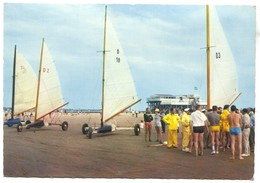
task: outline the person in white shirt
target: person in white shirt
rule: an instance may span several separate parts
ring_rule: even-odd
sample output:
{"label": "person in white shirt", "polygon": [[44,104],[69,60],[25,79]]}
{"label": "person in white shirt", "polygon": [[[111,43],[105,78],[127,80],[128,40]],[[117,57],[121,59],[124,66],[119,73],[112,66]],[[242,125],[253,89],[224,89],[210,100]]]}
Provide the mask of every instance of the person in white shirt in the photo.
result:
{"label": "person in white shirt", "polygon": [[[195,150],[196,156],[201,155],[203,155],[204,145],[203,139],[204,135],[204,129],[206,128],[207,132],[208,130],[208,122],[207,118],[204,113],[201,112],[201,106],[199,105],[198,104],[195,108],[196,112],[195,110],[191,115],[190,120],[192,125],[193,137]],[[201,149],[199,154],[198,150],[198,141],[200,143],[200,147]]]}
{"label": "person in white shirt", "polygon": [[250,156],[250,147],[249,142],[250,126],[250,118],[248,112],[248,111],[245,107],[242,111],[243,116],[242,117],[242,145],[244,153],[243,152],[242,156]]}

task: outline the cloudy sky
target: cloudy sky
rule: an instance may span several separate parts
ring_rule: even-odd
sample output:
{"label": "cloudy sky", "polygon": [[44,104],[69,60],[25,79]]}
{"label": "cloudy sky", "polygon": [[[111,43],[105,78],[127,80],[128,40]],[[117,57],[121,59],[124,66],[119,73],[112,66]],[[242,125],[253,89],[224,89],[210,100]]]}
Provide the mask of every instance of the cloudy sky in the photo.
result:
{"label": "cloudy sky", "polygon": [[[17,50],[24,55],[36,72],[37,71],[40,57],[41,40],[44,37],[52,55],[58,72],[65,101],[69,102],[68,108],[100,109],[101,103],[101,72],[102,54],[97,51],[102,50],[103,42],[104,4],[73,4],[31,4],[3,3],[3,10],[4,21],[3,26],[4,39],[3,44],[3,106],[11,106],[12,70],[14,45],[17,45]],[[143,100],[133,108],[137,110],[143,110],[147,106],[146,99],[154,94],[197,94],[201,96],[202,100],[206,101],[206,53],[202,48],[206,45],[205,5],[149,4],[108,4],[108,15],[111,19],[125,53],[134,79],[138,96]],[[222,5],[216,7],[222,25],[236,61],[239,80],[239,90],[243,93],[235,103],[239,107],[255,106],[255,54],[256,8],[251,5],[236,5]],[[199,90],[194,90],[195,86]]]}

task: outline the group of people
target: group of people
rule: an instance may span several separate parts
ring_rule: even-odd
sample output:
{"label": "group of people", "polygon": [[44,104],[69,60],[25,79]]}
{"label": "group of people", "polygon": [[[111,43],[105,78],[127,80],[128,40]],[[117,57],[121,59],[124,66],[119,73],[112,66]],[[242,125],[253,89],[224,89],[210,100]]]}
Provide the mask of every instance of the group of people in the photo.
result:
{"label": "group of people", "polygon": [[[15,114],[15,118],[20,118],[21,122],[22,121],[32,120],[33,114],[34,113],[27,112],[23,112],[23,113],[16,115]],[[5,116],[4,121],[9,121],[7,120],[11,119],[12,111],[10,111],[6,110],[5,112],[4,110],[4,114]]]}
{"label": "group of people", "polygon": [[154,117],[148,107],[144,115],[145,137],[145,141],[151,141],[152,123],[154,121],[156,132],[156,138],[159,143],[163,143],[162,136],[163,131],[162,129],[162,125],[166,125],[167,129],[167,148],[178,148],[178,136],[179,130],[181,127],[182,143],[182,151],[189,152],[191,153],[194,146],[196,156],[204,154],[204,148],[211,146],[212,150],[211,155],[219,154],[221,147],[225,152],[226,148],[231,148],[231,155],[230,159],[235,159],[235,147],[238,146],[238,159],[244,159],[245,156],[250,156],[250,148],[254,149],[254,134],[255,120],[254,109],[250,108],[239,111],[234,104],[230,107],[229,105],[225,105],[223,109],[214,105],[212,108],[207,111],[202,109],[201,105],[197,105],[194,111],[188,108],[185,109],[181,115],[178,114],[176,108],[171,108],[166,115],[164,110],[161,114],[159,109],[155,109],[155,113]]}

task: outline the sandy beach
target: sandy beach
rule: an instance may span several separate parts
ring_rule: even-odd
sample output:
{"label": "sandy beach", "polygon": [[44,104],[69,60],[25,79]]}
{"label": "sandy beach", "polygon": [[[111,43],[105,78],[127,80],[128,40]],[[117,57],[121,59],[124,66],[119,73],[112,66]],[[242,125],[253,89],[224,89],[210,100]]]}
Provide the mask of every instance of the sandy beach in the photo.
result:
{"label": "sandy beach", "polygon": [[[88,139],[85,135],[82,134],[81,127],[86,122],[92,126],[99,126],[99,113],[92,114],[75,114],[61,115],[60,120],[69,122],[68,131],[62,131],[60,126],[52,126],[40,128],[24,129],[19,134],[14,127],[10,127],[4,126],[3,130],[4,134],[3,148],[4,162],[3,169],[4,177],[17,177],[74,178],[127,178],[132,179],[136,178],[147,179],[155,178],[164,179],[220,179],[243,180],[251,180],[254,176],[254,153],[252,152],[250,157],[247,157],[243,160],[228,160],[231,154],[231,150],[221,151],[219,155],[210,155],[211,149],[206,149],[203,156],[196,157],[194,153],[193,154],[182,152],[181,145],[181,135],[179,132],[179,147],[176,149],[169,149],[165,146],[148,147],[152,144],[157,144],[155,136],[155,131],[153,127],[153,142],[144,142],[144,131],[139,136],[135,136],[133,129],[129,129],[119,130],[113,133],[99,134],[94,135],[92,139]],[[132,113],[118,115],[114,120],[118,127],[132,127],[143,119],[142,113],[137,117],[132,117]]]}

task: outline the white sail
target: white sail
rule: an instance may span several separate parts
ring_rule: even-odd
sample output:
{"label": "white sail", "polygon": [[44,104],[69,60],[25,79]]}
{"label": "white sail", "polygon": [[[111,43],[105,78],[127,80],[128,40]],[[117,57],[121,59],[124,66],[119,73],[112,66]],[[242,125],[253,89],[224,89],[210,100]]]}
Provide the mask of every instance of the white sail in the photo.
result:
{"label": "white sail", "polygon": [[138,101],[138,100],[134,83],[129,67],[122,48],[114,30],[112,23],[107,16],[106,33],[106,42],[105,65],[105,71],[104,94],[103,120],[103,122],[107,120],[126,109]]}
{"label": "white sail", "polygon": [[40,119],[41,118],[47,114],[59,108],[64,104],[60,83],[56,69],[52,57],[46,44],[43,42],[42,63],[41,71],[40,84],[38,97],[38,101],[37,114],[36,119]]}
{"label": "white sail", "polygon": [[211,98],[210,102],[211,106],[215,105],[223,107],[224,105],[229,104],[234,101],[234,100],[238,95],[238,80],[235,62],[230,48],[221,24],[218,17],[217,12],[215,8],[211,7],[209,12],[210,12],[209,22],[210,38],[210,47],[211,45],[210,52],[210,74],[211,72],[210,81],[210,98]]}
{"label": "white sail", "polygon": [[18,114],[35,107],[35,99],[36,93],[37,79],[36,75],[31,66],[23,56],[23,55],[17,52],[16,55],[16,64],[15,85],[15,90],[14,99],[15,97],[14,104],[14,114]]}

